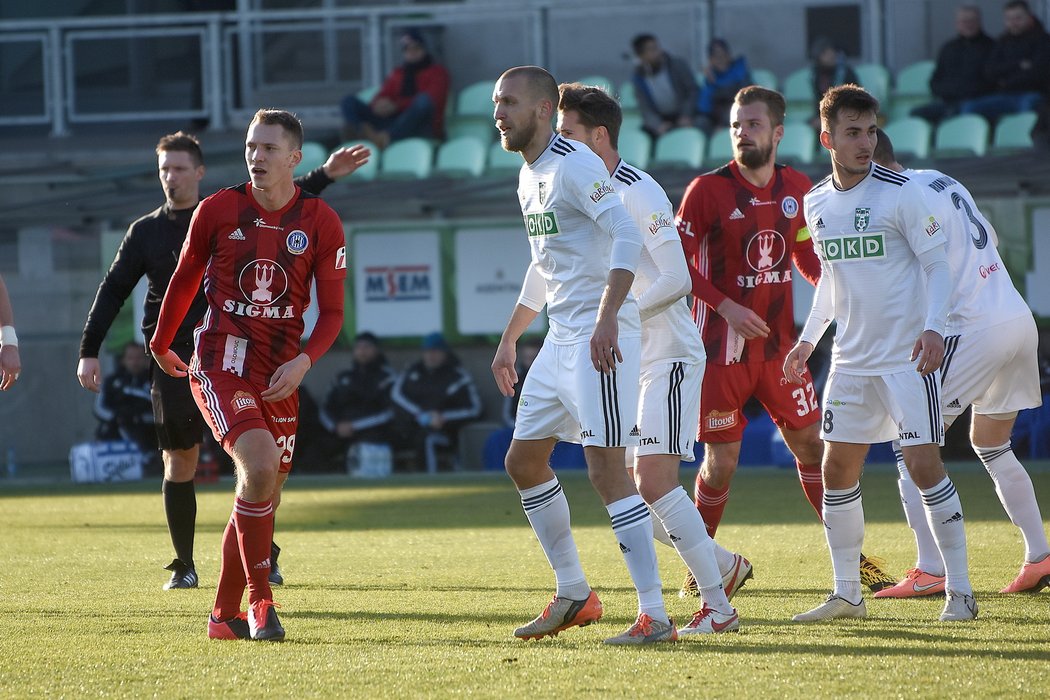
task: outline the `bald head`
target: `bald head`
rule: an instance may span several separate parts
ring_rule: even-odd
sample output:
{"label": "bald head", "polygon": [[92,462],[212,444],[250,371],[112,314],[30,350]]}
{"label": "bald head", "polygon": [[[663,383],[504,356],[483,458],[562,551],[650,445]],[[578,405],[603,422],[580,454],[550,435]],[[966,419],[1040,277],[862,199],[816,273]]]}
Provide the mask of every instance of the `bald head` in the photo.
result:
{"label": "bald head", "polygon": [[507,70],[501,75],[500,80],[512,78],[523,81],[530,97],[537,101],[548,100],[551,104],[552,113],[557,107],[559,100],[559,93],[557,81],[547,70],[537,66],[519,66]]}

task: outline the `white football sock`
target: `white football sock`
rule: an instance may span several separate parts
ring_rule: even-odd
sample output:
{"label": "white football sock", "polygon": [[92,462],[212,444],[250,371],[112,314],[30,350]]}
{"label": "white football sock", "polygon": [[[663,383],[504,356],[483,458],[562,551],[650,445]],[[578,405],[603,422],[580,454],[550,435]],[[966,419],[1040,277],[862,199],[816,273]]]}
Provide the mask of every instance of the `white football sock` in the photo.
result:
{"label": "white football sock", "polygon": [[570,515],[568,503],[558,480],[554,478],[548,482],[519,491],[523,507],[531,525],[555,574],[557,583],[556,596],[574,600],[586,600],[591,590],[584,575],[570,527]]}
{"label": "white football sock", "polygon": [[[655,541],[667,546],[673,548],[674,544],[671,539],[665,528],[657,523],[654,523],[653,528]],[[655,517],[656,513],[650,505],[651,514]]]}
{"label": "white football sock", "polygon": [[1012,523],[1020,529],[1025,543],[1025,561],[1030,562],[1036,561],[1050,553],[1050,549],[1044,529],[1041,514],[1030,477],[1024,467],[1017,459],[1009,442],[996,447],[974,447],[975,451],[994,481],[997,495]]}
{"label": "white football sock", "polygon": [[713,542],[707,533],[702,517],[685,490],[680,485],[653,503],[652,509],[659,521],[659,525],[654,525],[654,529],[665,529],[679,555],[693,575],[701,592],[704,604],[722,613],[730,614],[733,610],[722,587],[722,578],[713,551]]}
{"label": "white football sock", "polygon": [[899,473],[898,487],[907,522],[915,537],[917,551],[916,568],[934,576],[944,576],[944,568],[939,549],[928,524],[919,489],[912,480],[898,446],[895,451]]}
{"label": "white football sock", "polygon": [[950,479],[946,476],[941,482],[929,489],[920,489],[928,523],[936,541],[945,567],[946,589],[961,594],[973,594],[968,575],[966,540],[961,503],[956,490]]}
{"label": "white football sock", "polygon": [[713,545],[714,555],[720,571],[724,576],[736,564],[736,554],[726,549],[717,540],[713,540]]}
{"label": "white football sock", "polygon": [[614,502],[606,506],[612,523],[612,527],[638,595],[639,612],[647,614],[654,620],[666,623],[668,619],[662,596],[662,589],[653,540],[653,524],[648,507],[640,495],[632,495]]}
{"label": "white football sock", "polygon": [[857,604],[862,600],[860,580],[859,563],[864,536],[864,514],[859,482],[853,486],[846,489],[825,489],[823,499],[823,516],[827,541],[830,549],[834,576],[834,594],[853,604]]}

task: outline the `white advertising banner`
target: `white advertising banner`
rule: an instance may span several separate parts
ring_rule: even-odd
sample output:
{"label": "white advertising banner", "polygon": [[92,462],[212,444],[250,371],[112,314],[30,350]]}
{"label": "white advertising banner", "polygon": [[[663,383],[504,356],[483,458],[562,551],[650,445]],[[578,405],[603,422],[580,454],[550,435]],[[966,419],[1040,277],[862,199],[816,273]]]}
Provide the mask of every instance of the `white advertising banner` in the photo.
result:
{"label": "white advertising banner", "polygon": [[[502,333],[517,301],[524,275],[530,260],[530,251],[527,238],[520,224],[511,227],[456,230],[455,237],[456,300],[457,307],[458,333],[465,335]],[[546,329],[545,315],[541,314],[529,328],[529,332],[542,334]]]}
{"label": "white advertising banner", "polygon": [[370,331],[381,337],[423,335],[443,328],[442,286],[439,234],[435,231],[404,232],[379,231],[354,234],[353,251],[350,263],[354,268],[356,331]]}

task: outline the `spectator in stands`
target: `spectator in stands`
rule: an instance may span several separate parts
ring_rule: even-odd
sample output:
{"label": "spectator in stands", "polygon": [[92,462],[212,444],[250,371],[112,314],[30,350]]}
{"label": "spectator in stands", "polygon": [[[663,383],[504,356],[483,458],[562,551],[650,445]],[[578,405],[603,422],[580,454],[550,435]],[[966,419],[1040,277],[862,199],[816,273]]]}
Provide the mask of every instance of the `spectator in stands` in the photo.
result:
{"label": "spectator in stands", "polygon": [[995,42],[983,29],[980,9],[973,5],[961,5],[956,9],[955,20],[957,36],[944,44],[938,52],[935,69],[929,83],[931,92],[938,100],[912,109],[913,115],[934,123],[957,114],[963,101],[980,97],[991,92],[993,84],[985,75],[986,66],[995,47]]}
{"label": "spectator in stands", "polygon": [[994,87],[991,94],[970,100],[963,104],[960,111],[964,113],[977,113],[992,121],[1005,114],[1038,109],[1050,91],[1050,37],[1043,25],[1032,13],[1026,0],[1012,0],[1004,5],[1004,31],[996,43],[986,66],[985,74]]}
{"label": "spectator in stands", "polygon": [[96,430],[96,439],[106,441],[126,440],[135,444],[144,455],[155,455],[157,450],[157,439],[154,425],[149,358],[145,353],[144,347],[135,342],[128,342],[123,348],[118,367],[103,383],[95,403],[94,412],[99,424]]}
{"label": "spectator in stands", "polygon": [[516,365],[515,369],[518,377],[518,382],[514,387],[514,392],[512,396],[504,398],[504,402],[502,418],[506,426],[513,428],[525,378],[537,356],[542,346],[542,339],[524,339],[518,344]]}
{"label": "spectator in stands", "polygon": [[416,465],[425,464],[428,473],[436,473],[441,456],[449,457],[455,468],[454,452],[460,428],[465,424],[480,417],[482,408],[474,380],[451,351],[444,337],[436,332],[425,336],[422,345],[422,358],[407,368],[394,384],[391,394],[395,409],[395,418],[403,443],[415,448],[417,456]]}
{"label": "spectator in stands", "polygon": [[435,61],[429,52],[422,34],[417,29],[408,29],[401,35],[399,42],[404,61],[389,74],[372,100],[367,104],[352,94],[344,98],[341,106],[345,122],[344,137],[348,139],[366,138],[382,149],[392,142],[409,137],[444,138],[444,119],[450,86],[450,77],[446,68]]}
{"label": "spectator in stands", "polygon": [[0,390],[5,391],[12,387],[19,377],[21,366],[18,348],[18,341],[14,325],[14,316],[7,289],[2,277],[0,277]]}
{"label": "spectator in stands", "polygon": [[700,88],[698,108],[700,126],[707,132],[729,126],[729,114],[737,92],[752,83],[752,78],[745,56],[733,57],[728,43],[724,39],[714,38],[708,46],[708,60],[704,72],[704,81]]}
{"label": "spectator in stands", "polygon": [[643,120],[643,128],[655,138],[676,127],[699,126],[697,110],[699,90],[694,74],[686,62],[665,52],[660,45],[656,37],[650,34],[640,34],[633,39],[632,45],[637,61],[637,66],[632,77],[632,81]]}
{"label": "spectator in stands", "polygon": [[377,337],[369,332],[361,332],[356,336],[352,351],[352,364],[350,368],[340,373],[325,398],[320,416],[322,424],[337,441],[340,453],[344,459],[350,446],[358,442],[390,445],[392,441],[391,426],[394,415],[389,393],[397,377],[382,351]]}
{"label": "spectator in stands", "polygon": [[809,121],[815,129],[820,129],[819,106],[820,102],[825,92],[832,87],[849,83],[856,84],[860,82],[856,74],[848,63],[844,53],[831,39],[821,36],[814,41],[810,53],[812,61],[811,72],[811,80],[816,108],[814,117]]}

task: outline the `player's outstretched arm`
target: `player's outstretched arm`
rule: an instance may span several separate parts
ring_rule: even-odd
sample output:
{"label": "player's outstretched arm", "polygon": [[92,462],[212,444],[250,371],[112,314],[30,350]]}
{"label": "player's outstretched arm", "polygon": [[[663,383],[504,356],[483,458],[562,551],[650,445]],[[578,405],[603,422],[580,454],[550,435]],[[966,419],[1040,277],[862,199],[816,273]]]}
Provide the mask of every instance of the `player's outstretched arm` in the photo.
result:
{"label": "player's outstretched arm", "polygon": [[348,176],[367,163],[372,154],[369,148],[361,144],[350,147],[342,147],[332,152],[322,167],[326,175],[333,180]]}

